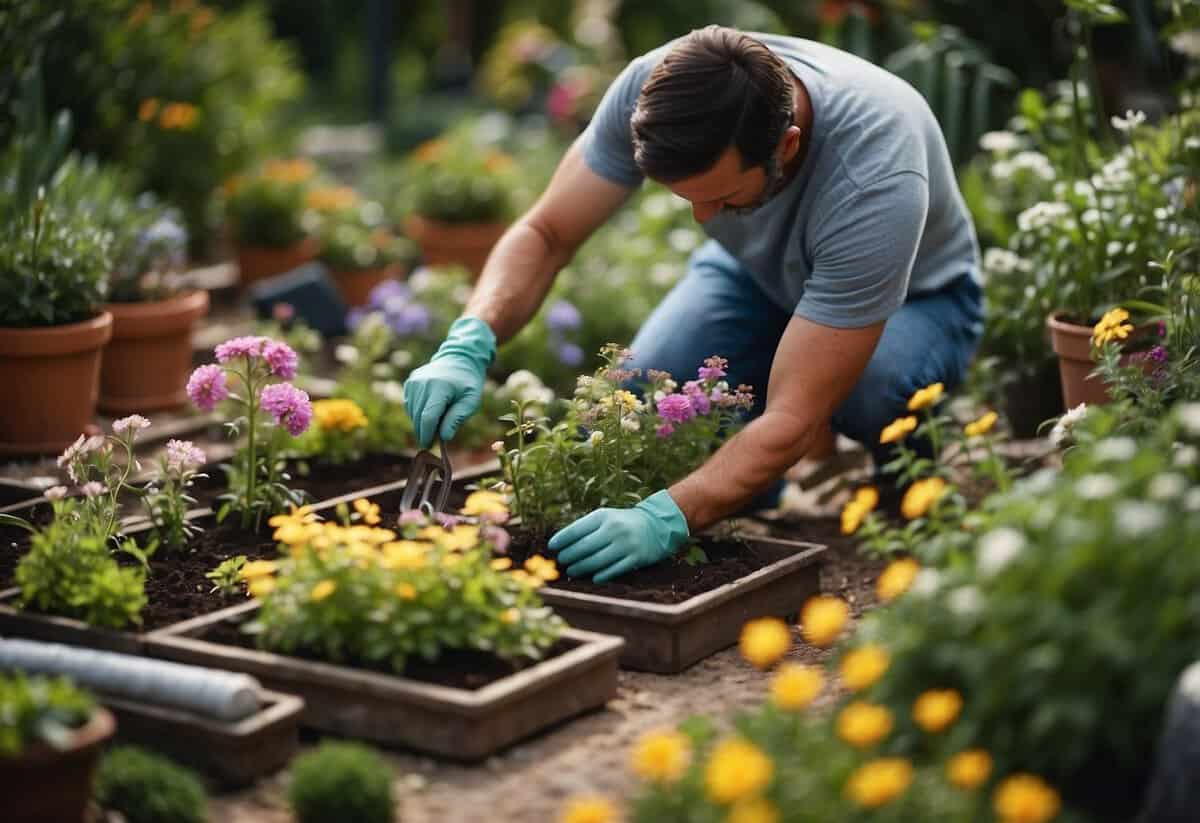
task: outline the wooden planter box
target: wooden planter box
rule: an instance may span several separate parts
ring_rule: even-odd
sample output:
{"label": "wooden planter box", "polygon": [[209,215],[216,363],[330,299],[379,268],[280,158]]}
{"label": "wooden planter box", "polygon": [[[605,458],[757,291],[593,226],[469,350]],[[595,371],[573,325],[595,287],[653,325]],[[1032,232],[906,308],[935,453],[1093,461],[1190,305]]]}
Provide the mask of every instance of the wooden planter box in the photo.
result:
{"label": "wooden planter box", "polygon": [[218,623],[245,618],[259,607],[256,603],[247,603],[148,634],[145,652],[155,657],[252,674],[269,688],[301,696],[305,704],[303,724],[314,729],[386,745],[406,747],[454,759],[477,760],[573,716],[602,705],[616,695],[618,658],[624,642],[618,638],[570,629],[563,636],[574,648],[474,691],[428,684],[397,676],[204,641],[205,631]]}

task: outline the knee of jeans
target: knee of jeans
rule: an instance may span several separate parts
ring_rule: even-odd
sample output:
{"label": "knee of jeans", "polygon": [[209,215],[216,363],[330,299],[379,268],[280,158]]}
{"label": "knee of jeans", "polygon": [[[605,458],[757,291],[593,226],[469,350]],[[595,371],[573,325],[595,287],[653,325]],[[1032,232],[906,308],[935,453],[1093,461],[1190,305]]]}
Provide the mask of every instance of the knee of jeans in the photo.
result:
{"label": "knee of jeans", "polygon": [[917,375],[907,374],[896,368],[888,368],[886,361],[877,362],[873,360],[850,395],[833,415],[832,422],[834,430],[870,448],[878,444],[880,434],[885,427],[899,417],[906,415],[908,400],[916,390],[927,384]]}

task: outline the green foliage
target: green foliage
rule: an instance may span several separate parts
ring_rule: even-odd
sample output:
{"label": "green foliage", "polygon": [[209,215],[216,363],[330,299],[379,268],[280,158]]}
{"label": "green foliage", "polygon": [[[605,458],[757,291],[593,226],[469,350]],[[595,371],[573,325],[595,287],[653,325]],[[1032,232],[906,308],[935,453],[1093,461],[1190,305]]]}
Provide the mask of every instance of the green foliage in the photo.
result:
{"label": "green foliage", "polygon": [[379,268],[415,258],[416,251],[412,242],[393,233],[387,226],[387,220],[382,205],[373,201],[360,202],[356,200],[345,207],[333,209],[322,214],[319,233],[321,245],[320,259],[336,272]]}
{"label": "green foliage", "polygon": [[360,744],[332,742],[324,742],[314,750],[296,758],[292,766],[292,776],[289,791],[289,802],[300,823],[325,823],[336,820],[340,823],[389,823],[395,819],[391,768],[374,750]]}
{"label": "green foliage", "polygon": [[219,593],[225,595],[239,594],[242,590],[241,571],[247,561],[247,557],[243,555],[237,555],[222,562],[212,570],[206,573],[205,577],[213,582],[211,593]]}
{"label": "green foliage", "polygon": [[516,191],[520,183],[515,158],[481,137],[478,131],[468,127],[461,127],[415,148],[403,169],[404,190],[401,195],[415,213],[431,220],[453,223],[476,223],[505,222],[515,217],[519,206]]}
{"label": "green foliage", "polygon": [[207,799],[203,784],[197,775],[165,758],[132,746],[117,746],[108,751],[102,758],[96,773],[94,793],[97,803],[106,810],[119,812],[128,823],[204,823],[207,819]]}
{"label": "green foliage", "polygon": [[251,172],[231,178],[224,186],[221,202],[223,214],[230,223],[238,243],[248,246],[284,247],[294,244],[306,236],[307,231],[302,222],[307,197],[312,188],[315,169],[308,161],[298,160],[274,160]]}
{"label": "green foliage", "polygon": [[95,705],[90,695],[78,689],[68,679],[30,676],[17,672],[12,674],[0,674],[0,759],[20,756],[27,746],[41,743],[58,748],[68,746],[76,730],[91,718]]}

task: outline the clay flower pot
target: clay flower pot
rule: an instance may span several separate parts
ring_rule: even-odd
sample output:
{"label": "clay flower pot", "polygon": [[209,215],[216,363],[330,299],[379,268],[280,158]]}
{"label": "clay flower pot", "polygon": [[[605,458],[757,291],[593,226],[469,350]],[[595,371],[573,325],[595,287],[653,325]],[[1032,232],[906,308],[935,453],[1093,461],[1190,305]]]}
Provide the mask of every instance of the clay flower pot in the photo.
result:
{"label": "clay flower pot", "polygon": [[477,279],[490,252],[508,227],[508,223],[449,223],[433,220],[414,214],[405,220],[405,231],[420,247],[424,261],[427,265],[450,264],[461,264],[470,270]]}
{"label": "clay flower pot", "polygon": [[275,247],[237,245],[236,252],[241,286],[245,288],[260,280],[289,271],[315,259],[319,250],[319,243],[315,238],[307,237],[289,246]]}
{"label": "clay flower pot", "polygon": [[209,296],[206,291],[198,290],[164,300],[135,303],[111,303],[107,308],[113,316],[112,339],[104,350],[101,377],[99,406],[102,410],[116,414],[153,411],[181,407],[187,400],[185,388],[191,365],[193,327],[208,312]]}
{"label": "clay flower pot", "polygon": [[[1063,312],[1056,312],[1049,315],[1046,322],[1051,338],[1052,347],[1059,359],[1059,370],[1065,407],[1071,409],[1084,402],[1090,405],[1105,405],[1111,401],[1108,385],[1098,378],[1089,376],[1097,365],[1092,356],[1092,336],[1094,327],[1077,325],[1066,320]],[[1155,325],[1136,326],[1124,344],[1131,343],[1154,333]],[[1121,365],[1128,365],[1128,359],[1123,357]],[[1146,363],[1143,367],[1149,372],[1152,367]]]}
{"label": "clay flower pot", "polygon": [[92,793],[92,781],[96,763],[102,747],[113,735],[115,728],[113,716],[105,709],[98,707],[88,722],[76,731],[74,738],[66,749],[56,749],[44,744],[33,745],[18,758],[0,758],[0,797],[4,798],[4,820],[16,823],[81,823],[85,820]]}
{"label": "clay flower pot", "polygon": [[41,328],[0,328],[0,386],[5,387],[6,395],[0,402],[0,455],[60,453],[91,423],[97,403],[102,349],[112,335],[113,316],[107,311],[94,318],[79,323]]}
{"label": "clay flower pot", "polygon": [[398,263],[387,265],[364,269],[335,270],[332,274],[343,297],[350,306],[362,306],[368,302],[371,291],[382,282],[389,279],[401,279],[402,269]]}

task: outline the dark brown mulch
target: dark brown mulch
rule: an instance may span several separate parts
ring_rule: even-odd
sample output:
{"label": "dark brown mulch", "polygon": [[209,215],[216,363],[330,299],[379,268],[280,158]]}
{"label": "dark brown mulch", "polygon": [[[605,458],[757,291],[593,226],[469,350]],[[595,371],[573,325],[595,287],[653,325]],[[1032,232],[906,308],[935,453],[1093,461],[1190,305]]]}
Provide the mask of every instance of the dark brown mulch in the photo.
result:
{"label": "dark brown mulch", "polygon": [[[21,527],[9,525],[0,525],[0,588],[6,587],[12,581],[18,561],[28,550],[30,542],[30,534]],[[53,510],[48,504],[42,503],[25,510],[9,513],[32,522],[35,527],[44,527],[53,520]]]}

